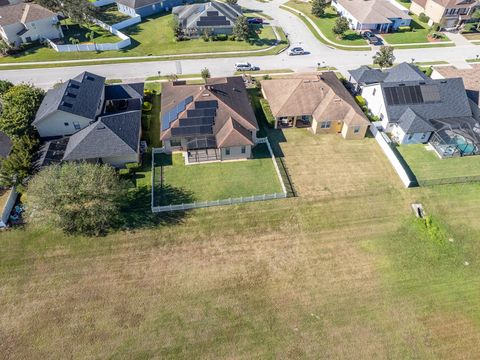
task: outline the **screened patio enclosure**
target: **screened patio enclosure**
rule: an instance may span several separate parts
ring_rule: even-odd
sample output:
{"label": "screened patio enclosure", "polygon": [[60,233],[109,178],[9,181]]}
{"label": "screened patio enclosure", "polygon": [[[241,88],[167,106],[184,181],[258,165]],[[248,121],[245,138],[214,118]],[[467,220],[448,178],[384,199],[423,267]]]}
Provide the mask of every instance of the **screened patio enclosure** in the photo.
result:
{"label": "screened patio enclosure", "polygon": [[480,125],[474,118],[457,118],[455,119],[431,120],[432,125],[437,129],[433,135],[429,142],[435,149],[439,155],[443,158],[465,156],[476,155],[480,154]]}

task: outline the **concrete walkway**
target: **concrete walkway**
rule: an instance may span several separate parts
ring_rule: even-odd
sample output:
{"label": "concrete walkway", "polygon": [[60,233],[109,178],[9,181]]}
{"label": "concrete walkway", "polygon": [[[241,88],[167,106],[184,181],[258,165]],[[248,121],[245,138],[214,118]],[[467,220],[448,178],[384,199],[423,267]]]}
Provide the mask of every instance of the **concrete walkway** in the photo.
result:
{"label": "concrete walkway", "polygon": [[470,46],[473,44],[468,40],[465,37],[459,33],[447,32],[442,33],[447,36],[454,42],[456,46],[460,47],[465,46]]}

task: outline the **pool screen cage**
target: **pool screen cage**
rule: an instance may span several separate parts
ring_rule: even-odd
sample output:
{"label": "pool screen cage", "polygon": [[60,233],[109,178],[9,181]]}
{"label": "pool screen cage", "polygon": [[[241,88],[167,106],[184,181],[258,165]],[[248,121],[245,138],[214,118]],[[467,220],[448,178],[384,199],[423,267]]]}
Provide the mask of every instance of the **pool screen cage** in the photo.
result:
{"label": "pool screen cage", "polygon": [[480,154],[480,124],[472,118],[460,118],[456,119],[451,119],[430,121],[436,129],[429,142],[435,149],[442,158],[467,156]]}

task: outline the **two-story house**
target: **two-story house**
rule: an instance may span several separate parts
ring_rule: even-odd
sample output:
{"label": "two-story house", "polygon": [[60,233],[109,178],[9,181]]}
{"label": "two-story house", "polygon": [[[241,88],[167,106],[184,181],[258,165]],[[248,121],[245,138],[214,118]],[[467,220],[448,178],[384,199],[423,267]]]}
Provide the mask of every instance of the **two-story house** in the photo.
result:
{"label": "two-story house", "polygon": [[18,3],[20,4],[0,6],[0,36],[6,43],[16,47],[24,43],[28,43],[44,39],[58,39],[63,37],[57,14],[37,4],[31,3]]}
{"label": "two-story house", "polygon": [[471,18],[471,16],[480,5],[479,0],[412,0],[412,4],[409,11],[419,16],[422,12],[430,18],[429,23],[430,26],[434,24],[440,24],[442,28],[449,29],[458,27]]}

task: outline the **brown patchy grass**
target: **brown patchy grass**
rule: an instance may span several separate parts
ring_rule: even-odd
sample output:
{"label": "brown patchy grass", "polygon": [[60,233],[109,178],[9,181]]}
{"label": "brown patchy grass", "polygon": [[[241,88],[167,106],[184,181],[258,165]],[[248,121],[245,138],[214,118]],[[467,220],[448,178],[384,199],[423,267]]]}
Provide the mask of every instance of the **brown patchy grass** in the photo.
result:
{"label": "brown patchy grass", "polygon": [[[0,263],[0,352],[4,358],[182,358],[231,359],[276,358],[282,359],[477,358],[480,332],[479,267],[474,261],[480,250],[475,240],[480,232],[478,225],[468,226],[474,214],[461,223],[462,213],[455,201],[459,195],[464,209],[477,211],[479,185],[404,190],[372,140],[346,142],[335,136],[310,136],[304,131],[285,131],[287,141],[281,144],[287,165],[300,197],[276,201],[194,211],[188,214],[181,224],[115,234],[99,239],[73,238],[48,230],[32,229],[1,234]],[[412,221],[409,204],[413,200],[423,201],[429,212],[442,220],[456,241],[447,252],[430,242],[418,225]],[[456,261],[468,255],[472,265],[467,269]]]}

